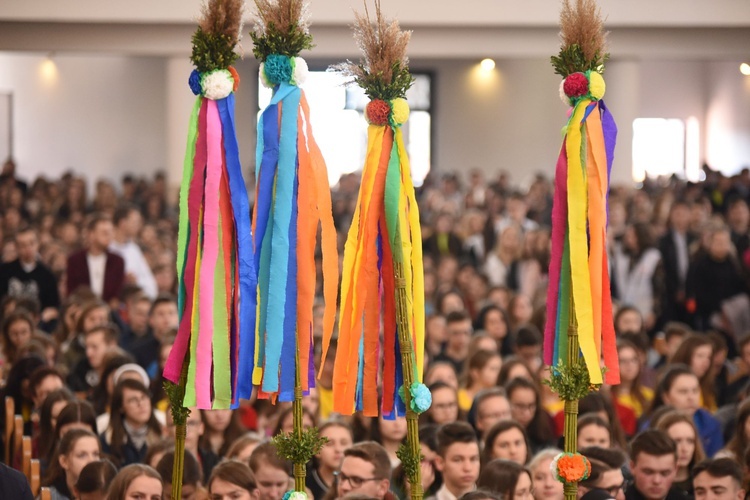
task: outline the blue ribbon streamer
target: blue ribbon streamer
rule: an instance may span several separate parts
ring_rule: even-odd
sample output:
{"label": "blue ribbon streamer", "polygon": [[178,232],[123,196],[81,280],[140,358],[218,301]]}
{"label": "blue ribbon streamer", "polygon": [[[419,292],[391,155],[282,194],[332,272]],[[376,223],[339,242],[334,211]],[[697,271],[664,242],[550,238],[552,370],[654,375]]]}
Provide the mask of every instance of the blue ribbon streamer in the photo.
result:
{"label": "blue ribbon streamer", "polygon": [[[270,273],[275,283],[286,284],[289,270],[289,255],[290,249],[289,232],[292,219],[292,211],[297,158],[297,112],[301,95],[300,88],[286,84],[281,84],[274,99],[277,103],[278,95],[284,95],[281,99],[283,103],[279,144],[279,156],[274,196],[273,219],[273,237],[271,242]],[[266,323],[266,340],[262,391],[270,393],[279,392],[279,380],[278,373],[284,336],[286,292],[282,286],[269,287],[268,294],[267,315],[274,320]]]}
{"label": "blue ribbon streamer", "polygon": [[[299,183],[297,175],[299,161],[295,161],[294,180],[294,186],[292,200],[292,211],[289,229],[289,240],[288,271],[286,287],[286,297],[284,309],[283,340],[280,371],[280,387],[279,401],[293,401],[296,380],[297,338],[297,283],[298,265],[296,256],[297,246],[298,192]],[[300,370],[305,369],[301,365]]]}
{"label": "blue ribbon streamer", "polygon": [[[254,357],[254,339],[257,277],[252,252],[252,238],[250,213],[247,190],[243,179],[235,128],[235,100],[233,92],[227,98],[217,101],[221,121],[224,132],[224,143],[227,172],[236,232],[236,255],[239,262],[239,352],[236,376],[236,388],[233,392],[233,404],[238,406],[240,398],[249,399],[252,391],[252,361]],[[236,325],[233,310],[232,316],[233,332]],[[234,359],[234,346],[232,346],[232,359]]]}

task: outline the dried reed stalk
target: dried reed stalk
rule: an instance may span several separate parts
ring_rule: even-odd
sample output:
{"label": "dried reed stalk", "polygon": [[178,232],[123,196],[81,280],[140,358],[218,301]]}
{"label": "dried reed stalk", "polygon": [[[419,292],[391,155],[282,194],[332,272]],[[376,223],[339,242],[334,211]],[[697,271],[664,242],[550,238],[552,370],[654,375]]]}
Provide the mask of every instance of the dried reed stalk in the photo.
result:
{"label": "dried reed stalk", "polygon": [[582,50],[585,60],[589,62],[607,53],[607,33],[604,29],[604,23],[596,0],[563,0],[563,4],[560,19],[560,36],[563,48],[578,45]]}

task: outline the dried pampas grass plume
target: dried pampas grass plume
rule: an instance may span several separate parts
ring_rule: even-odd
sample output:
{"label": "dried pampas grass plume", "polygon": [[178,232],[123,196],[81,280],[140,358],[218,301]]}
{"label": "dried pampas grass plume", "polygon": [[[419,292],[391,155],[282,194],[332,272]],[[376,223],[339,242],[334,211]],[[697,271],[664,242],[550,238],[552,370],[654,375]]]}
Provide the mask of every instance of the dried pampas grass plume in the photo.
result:
{"label": "dried pampas grass plume", "polygon": [[273,26],[275,30],[284,33],[288,33],[290,29],[295,28],[305,33],[309,33],[309,15],[307,3],[302,0],[255,0],[256,10],[254,33],[258,35],[268,35],[267,30],[269,26]]}
{"label": "dried pampas grass plume", "polygon": [[201,17],[199,21],[199,26],[202,31],[208,34],[221,35],[225,37],[234,45],[238,44],[242,30],[242,19],[244,8],[244,0],[209,0],[202,6],[201,13]]}
{"label": "dried pampas grass plume", "polygon": [[604,23],[596,0],[563,0],[563,4],[560,19],[561,30],[560,35],[563,49],[577,44],[582,51],[586,61],[590,63],[607,52],[607,33],[604,29]]}
{"label": "dried pampas grass plume", "polygon": [[402,31],[397,20],[387,20],[382,16],[380,0],[375,0],[375,19],[371,20],[366,1],[364,15],[356,12],[353,30],[355,41],[364,57],[363,61],[358,64],[348,61],[331,68],[360,85],[371,98],[391,99],[403,96],[414,81],[408,71],[408,58],[406,54],[412,31]]}

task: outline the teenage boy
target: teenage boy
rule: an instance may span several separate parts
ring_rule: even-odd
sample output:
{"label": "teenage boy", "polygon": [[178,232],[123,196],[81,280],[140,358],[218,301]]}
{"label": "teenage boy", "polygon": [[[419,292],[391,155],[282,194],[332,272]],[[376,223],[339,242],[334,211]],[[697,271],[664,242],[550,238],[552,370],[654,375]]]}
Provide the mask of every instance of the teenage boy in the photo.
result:
{"label": "teenage boy", "polygon": [[743,477],[743,472],[738,463],[728,458],[719,458],[721,459],[705,460],[694,466],[692,473],[695,500],[745,500],[745,491],[742,487]]}
{"label": "teenage boy", "polygon": [[[184,455],[183,470],[183,475],[182,498],[177,500],[194,500],[206,494],[202,488],[201,474],[201,467],[193,453],[186,450]],[[157,472],[161,475],[163,482],[163,500],[172,500],[172,484],[174,460],[174,451],[166,452],[159,461],[156,467]]]}
{"label": "teenage boy", "polygon": [[672,487],[677,471],[677,448],[675,443],[666,433],[656,430],[648,430],[636,435],[631,444],[631,458],[630,467],[633,477],[633,481],[628,487],[625,494],[626,500],[683,500],[688,498],[686,494],[678,489]]}
{"label": "teenage boy", "polygon": [[437,456],[435,460],[435,467],[442,473],[443,485],[436,493],[434,500],[455,500],[475,489],[475,484],[480,474],[480,453],[479,446],[474,429],[468,424],[464,422],[453,422],[442,426],[437,432]]}
{"label": "teenage boy", "polygon": [[473,332],[471,319],[467,313],[463,311],[455,311],[448,314],[446,318],[447,339],[446,344],[442,353],[435,357],[435,361],[445,361],[451,363],[454,367],[457,373],[461,372],[468,354],[469,345]]}
{"label": "teenage boy", "polygon": [[622,472],[622,468],[625,464],[626,458],[623,452],[615,448],[587,447],[580,450],[580,453],[586,457],[591,462],[591,473],[588,479],[579,483],[578,494],[579,500],[584,494],[594,490],[599,490],[603,491],[616,500],[625,500],[624,487],[624,477]]}
{"label": "teenage boy", "polygon": [[96,326],[84,333],[85,358],[80,361],[68,377],[69,388],[75,392],[88,392],[98,384],[105,366],[106,357],[109,351],[117,347],[119,335],[119,331],[116,325],[111,324]]}
{"label": "teenage boy", "polygon": [[373,441],[367,441],[356,444],[344,451],[344,458],[337,476],[337,487],[338,497],[344,497],[353,494],[365,495],[380,500],[387,500],[394,497],[389,493],[391,474],[391,462],[386,450],[379,444]]}

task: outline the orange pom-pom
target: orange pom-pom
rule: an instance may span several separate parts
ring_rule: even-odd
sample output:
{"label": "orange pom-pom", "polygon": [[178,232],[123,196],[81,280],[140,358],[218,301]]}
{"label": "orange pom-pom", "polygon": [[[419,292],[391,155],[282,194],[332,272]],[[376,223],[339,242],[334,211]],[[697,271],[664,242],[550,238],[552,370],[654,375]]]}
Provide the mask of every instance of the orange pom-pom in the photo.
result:
{"label": "orange pom-pom", "polygon": [[560,456],[557,462],[557,468],[559,477],[567,483],[576,483],[587,478],[590,470],[590,465],[586,457],[580,454],[566,454]]}
{"label": "orange pom-pom", "polygon": [[233,89],[236,92],[239,86],[240,80],[239,74],[233,66],[228,66],[228,70],[232,76],[233,80],[234,80]]}

